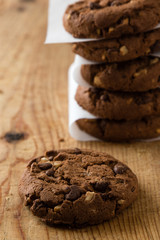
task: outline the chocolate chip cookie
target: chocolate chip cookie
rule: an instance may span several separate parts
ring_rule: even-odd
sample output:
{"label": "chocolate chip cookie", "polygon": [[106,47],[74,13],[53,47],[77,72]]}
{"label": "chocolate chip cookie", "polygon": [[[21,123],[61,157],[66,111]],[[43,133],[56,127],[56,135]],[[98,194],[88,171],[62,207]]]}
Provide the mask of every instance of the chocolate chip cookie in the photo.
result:
{"label": "chocolate chip cookie", "polygon": [[86,0],[84,1],[80,1],[68,6],[68,7],[64,15],[63,21],[65,29],[70,33],[76,38],[107,38],[109,39],[114,38],[118,38],[124,35],[137,34],[135,33],[145,32],[152,29],[159,23],[160,19],[160,5],[159,1],[155,0]]}
{"label": "chocolate chip cookie", "polygon": [[106,118],[112,120],[112,119],[117,120],[139,120],[145,117],[150,116],[156,116],[160,115],[160,89],[153,90],[146,92],[139,93],[115,92],[110,92],[103,89],[95,88],[88,88],[79,86],[76,93],[75,98],[78,104],[84,109],[94,115],[100,118]]}
{"label": "chocolate chip cookie", "polygon": [[78,43],[74,43],[72,48],[73,52],[89,60],[99,62],[106,62],[110,63],[117,62],[121,62],[131,60],[139,57],[148,55],[151,53],[152,49],[154,49],[156,44],[160,41],[160,29],[158,29],[145,33],[138,34],[134,36],[126,36],[122,38],[118,39],[106,40],[107,39],[96,41]]}
{"label": "chocolate chip cookie", "polygon": [[45,153],[45,155],[30,161],[20,183],[19,188],[20,195],[24,201],[35,215],[41,218],[46,224],[64,224],[75,227],[79,227],[89,225],[98,224],[110,219],[130,205],[137,196],[138,190],[138,184],[137,179],[133,172],[125,165],[106,153],[100,153],[86,150],[74,149],[69,150],[51,151]]}
{"label": "chocolate chip cookie", "polygon": [[102,88],[112,91],[118,91],[137,92],[146,91],[160,87],[160,58],[149,57],[145,57],[130,61],[120,63],[106,64],[108,63],[103,64],[83,65],[81,67],[81,73],[84,79],[91,85],[95,87]]}
{"label": "chocolate chip cookie", "polygon": [[137,121],[127,121],[123,120],[119,121],[103,119],[83,119],[77,120],[77,123],[80,129],[89,134],[95,137],[104,141],[120,142],[124,141],[128,141],[142,139],[150,139],[160,137],[160,117],[150,117]]}

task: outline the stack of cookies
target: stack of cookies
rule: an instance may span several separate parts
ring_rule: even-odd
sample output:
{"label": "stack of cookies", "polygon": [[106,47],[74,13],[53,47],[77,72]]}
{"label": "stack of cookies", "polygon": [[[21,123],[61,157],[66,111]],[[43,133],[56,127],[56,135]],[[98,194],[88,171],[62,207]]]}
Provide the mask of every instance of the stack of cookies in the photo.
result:
{"label": "stack of cookies", "polygon": [[69,6],[66,11],[64,17],[64,28],[76,38],[92,38],[92,41],[77,43],[73,45],[73,52],[88,60],[96,62],[93,65],[87,64],[81,66],[81,73],[83,77],[91,86],[90,88],[79,86],[75,97],[77,102],[81,107],[97,117],[97,119],[81,119],[77,121],[78,126],[84,131],[91,135],[103,140],[116,141],[120,141],[138,139],[147,139],[160,137],[160,59],[150,54],[158,47],[160,40],[160,28],[156,28],[160,20],[160,1],[154,0],[87,0],[77,2]]}

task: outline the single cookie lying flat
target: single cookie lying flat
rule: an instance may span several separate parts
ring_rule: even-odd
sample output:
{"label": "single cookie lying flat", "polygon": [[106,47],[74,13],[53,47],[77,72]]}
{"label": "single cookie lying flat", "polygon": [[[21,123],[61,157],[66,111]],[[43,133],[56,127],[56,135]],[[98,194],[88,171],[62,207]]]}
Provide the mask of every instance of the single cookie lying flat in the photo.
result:
{"label": "single cookie lying flat", "polygon": [[68,7],[64,15],[63,21],[65,29],[75,37],[78,38],[102,38],[102,37],[110,39],[111,38],[118,38],[125,34],[125,35],[134,34],[147,31],[152,29],[159,23],[160,19],[160,5],[158,0],[86,0],[84,1],[80,1],[68,6]]}
{"label": "single cookie lying flat", "polygon": [[160,115],[160,89],[153,90],[146,92],[139,93],[133,92],[135,93],[125,92],[110,92],[103,89],[95,88],[88,88],[79,86],[76,93],[75,98],[78,104],[84,109],[94,115],[100,118],[106,118],[112,120],[112,119],[117,120],[139,120],[145,117],[154,115],[155,116]]}
{"label": "single cookie lying flat", "polygon": [[130,61],[119,63],[110,64],[104,63],[106,64],[81,65],[81,73],[84,79],[91,85],[95,87],[102,88],[112,91],[118,91],[137,92],[146,91],[160,87],[160,62],[159,58],[149,57],[145,57]]}
{"label": "single cookie lying flat", "polygon": [[77,121],[77,123],[80,129],[89,134],[99,139],[106,141],[119,142],[135,140],[142,139],[150,139],[160,137],[160,117],[151,117],[136,121],[119,121],[103,119],[81,119]]}
{"label": "single cookie lying flat", "polygon": [[74,43],[72,48],[73,52],[89,60],[99,62],[107,62],[109,63],[126,61],[134,59],[139,57],[148,55],[155,47],[155,46],[158,42],[160,39],[160,29],[157,29],[146,33],[142,33],[134,36],[128,36],[118,39],[107,40],[103,40],[87,42],[78,43]]}
{"label": "single cookie lying flat", "polygon": [[25,202],[25,204],[29,206],[34,215],[39,217],[48,224],[65,224],[76,227],[97,224],[110,219],[127,207],[134,201],[137,196],[138,188],[137,178],[129,168],[124,164],[115,159],[111,155],[86,150],[74,149],[69,150],[51,151],[43,156],[33,160],[29,163],[20,183],[19,188],[20,195]]}

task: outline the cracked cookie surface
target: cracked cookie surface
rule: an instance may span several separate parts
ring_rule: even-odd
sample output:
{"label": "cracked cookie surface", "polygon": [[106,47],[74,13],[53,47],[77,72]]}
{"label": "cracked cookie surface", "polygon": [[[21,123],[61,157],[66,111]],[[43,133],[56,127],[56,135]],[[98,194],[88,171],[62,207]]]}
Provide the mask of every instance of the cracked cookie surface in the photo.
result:
{"label": "cracked cookie surface", "polygon": [[78,86],[75,98],[78,104],[84,109],[94,115],[100,118],[106,118],[112,120],[112,119],[117,120],[139,120],[145,117],[150,116],[156,116],[160,115],[160,89],[150,90],[152,91],[138,93],[136,92],[132,93],[128,92],[113,92],[107,91],[103,89],[97,88],[87,88],[82,86]]}
{"label": "cracked cookie surface", "polygon": [[159,23],[160,19],[160,5],[159,1],[155,0],[88,0],[84,1],[80,1],[68,6],[63,18],[64,28],[76,38],[108,38],[108,39],[121,37],[123,35],[127,35],[134,34],[147,31],[152,29]]}
{"label": "cracked cookie surface", "polygon": [[92,65],[87,64],[81,66],[81,73],[85,81],[86,81],[91,85],[95,87],[102,88],[112,91],[116,91],[137,92],[141,92],[146,91],[160,87],[160,62],[159,58],[149,56],[134,60],[121,63],[116,63],[110,64],[106,63],[102,64],[90,64]]}
{"label": "cracked cookie surface", "polygon": [[126,36],[118,39],[106,40],[107,39],[96,41],[78,43],[74,43],[72,47],[73,52],[89,60],[97,62],[109,62],[107,63],[120,62],[127,61],[140,57],[149,55],[158,43],[159,43],[160,39],[160,29],[158,29],[145,33],[138,34],[133,36]]}
{"label": "cracked cookie surface", "polygon": [[149,139],[156,138],[160,136],[160,117],[151,117],[136,121],[119,121],[103,119],[83,119],[77,120],[77,123],[80,129],[85,132],[95,137],[104,141],[121,142],[125,141],[129,141],[141,139]]}
{"label": "cracked cookie surface", "polygon": [[137,178],[129,168],[124,164],[115,159],[111,156],[105,153],[100,153],[88,150],[70,149],[71,150],[49,151],[45,155],[30,161],[20,183],[19,187],[20,197],[24,200],[25,204],[29,206],[34,215],[39,217],[48,224],[66,224],[75,227],[97,224],[110,219],[130,205],[137,196],[138,188]]}

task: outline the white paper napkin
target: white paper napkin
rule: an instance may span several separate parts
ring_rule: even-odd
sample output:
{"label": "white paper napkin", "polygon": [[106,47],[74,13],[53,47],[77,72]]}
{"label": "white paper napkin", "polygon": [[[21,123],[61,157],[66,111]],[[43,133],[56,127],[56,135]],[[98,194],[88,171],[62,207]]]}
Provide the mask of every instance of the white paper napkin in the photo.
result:
{"label": "white paper napkin", "polygon": [[[97,39],[78,39],[73,37],[72,35],[65,31],[64,27],[63,26],[63,16],[66,9],[68,5],[74,3],[78,1],[76,0],[49,0],[48,20],[48,24],[47,35],[45,43],[47,44],[56,43],[66,43],[81,42],[90,41],[94,41]],[[160,23],[159,25],[155,28],[160,28]]]}

